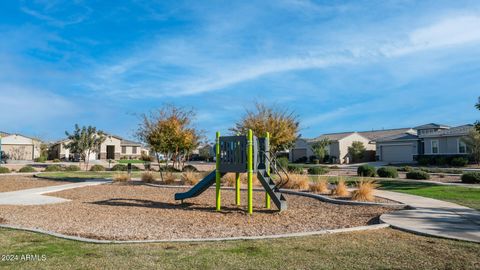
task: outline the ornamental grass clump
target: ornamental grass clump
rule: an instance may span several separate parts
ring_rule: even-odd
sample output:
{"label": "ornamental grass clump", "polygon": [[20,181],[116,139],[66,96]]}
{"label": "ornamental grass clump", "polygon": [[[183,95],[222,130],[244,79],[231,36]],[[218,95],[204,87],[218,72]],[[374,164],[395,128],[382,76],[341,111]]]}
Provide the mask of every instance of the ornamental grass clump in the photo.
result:
{"label": "ornamental grass clump", "polygon": [[117,174],[113,175],[113,182],[121,183],[125,183],[130,180],[130,176],[128,174],[124,173],[119,173],[121,174]]}
{"label": "ornamental grass clump", "polygon": [[235,173],[228,173],[222,177],[223,183],[226,186],[231,187],[235,186],[236,182],[236,177]]}
{"label": "ornamental grass clump", "polygon": [[191,185],[196,185],[200,180],[198,174],[191,170],[186,170],[188,171],[183,172],[181,176],[182,181],[184,184]]}
{"label": "ornamental grass clump", "polygon": [[156,179],[155,175],[151,172],[149,171],[145,171],[147,172],[142,173],[141,178],[142,181],[146,183],[151,183],[155,181]]}
{"label": "ornamental grass clump", "polygon": [[309,184],[309,191],[316,193],[326,194],[330,193],[329,187],[328,186],[328,182],[327,180],[322,178],[323,179],[318,179],[316,182],[312,183]]}
{"label": "ornamental grass clump", "polygon": [[288,180],[283,187],[287,189],[291,189],[308,190],[309,188],[309,179],[307,175],[299,174],[288,174]]}
{"label": "ornamental grass clump", "polygon": [[344,179],[342,178],[340,178],[337,183],[335,187],[332,192],[332,194],[341,197],[346,197],[350,195],[350,192],[349,192],[346,184]]}
{"label": "ornamental grass clump", "polygon": [[357,189],[356,190],[352,192],[352,200],[359,201],[366,201],[371,202],[375,200],[374,193],[374,191],[378,186],[375,182],[371,181],[365,181],[361,180],[357,185]]}
{"label": "ornamental grass clump", "polygon": [[175,175],[171,172],[166,172],[163,177],[164,181],[165,184],[170,185],[174,184],[176,179]]}

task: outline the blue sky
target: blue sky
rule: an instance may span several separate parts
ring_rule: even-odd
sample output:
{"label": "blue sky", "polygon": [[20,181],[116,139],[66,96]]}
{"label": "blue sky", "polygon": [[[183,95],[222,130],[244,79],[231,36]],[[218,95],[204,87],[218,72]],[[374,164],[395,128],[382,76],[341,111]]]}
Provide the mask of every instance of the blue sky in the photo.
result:
{"label": "blue sky", "polygon": [[302,137],[311,137],[330,132],[406,127],[432,122],[454,125],[474,122],[480,115],[473,106],[480,93],[480,1],[325,1],[291,0],[257,1],[78,1],[1,1],[0,9],[0,130],[36,136],[49,140],[62,139],[65,130],[71,130],[74,124],[94,125],[108,132],[132,138],[138,123],[138,115],[169,103],[194,107],[197,111],[196,127],[206,131],[206,135],[211,138],[217,129],[224,133],[256,100],[291,109],[300,116]]}

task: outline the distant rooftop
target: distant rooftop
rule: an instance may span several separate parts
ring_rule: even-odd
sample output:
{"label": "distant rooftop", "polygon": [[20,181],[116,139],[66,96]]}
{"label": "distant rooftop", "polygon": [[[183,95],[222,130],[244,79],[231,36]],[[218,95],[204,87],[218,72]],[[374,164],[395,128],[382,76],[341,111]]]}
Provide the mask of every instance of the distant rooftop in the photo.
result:
{"label": "distant rooftop", "polygon": [[426,124],[415,127],[413,129],[417,130],[426,129],[447,129],[451,127],[447,125],[445,125],[434,123],[428,123],[430,124]]}
{"label": "distant rooftop", "polygon": [[439,130],[435,132],[423,135],[420,135],[420,137],[432,137],[451,136],[461,136],[466,135],[473,129],[474,125],[470,124],[466,124],[468,125],[463,125],[446,129]]}
{"label": "distant rooftop", "polygon": [[337,141],[342,139],[352,134],[356,133],[370,140],[375,140],[379,138],[390,136],[407,133],[413,129],[409,128],[396,128],[394,129],[389,129],[375,130],[367,131],[353,132],[349,132],[331,133],[325,134],[308,141],[316,141],[320,140],[324,138],[328,138],[331,141]]}

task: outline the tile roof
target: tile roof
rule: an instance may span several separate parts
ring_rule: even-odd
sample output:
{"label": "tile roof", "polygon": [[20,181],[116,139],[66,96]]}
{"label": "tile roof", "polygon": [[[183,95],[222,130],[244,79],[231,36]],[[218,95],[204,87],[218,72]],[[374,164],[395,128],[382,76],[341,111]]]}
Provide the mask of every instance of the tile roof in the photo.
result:
{"label": "tile roof", "polygon": [[307,141],[312,142],[313,142],[321,140],[326,138],[331,141],[337,141],[342,139],[355,133],[356,132],[343,132],[341,133],[334,133],[324,134],[320,136],[310,140]]}
{"label": "tile roof", "polygon": [[413,140],[418,140],[418,136],[414,134],[408,133],[404,133],[400,134],[396,134],[391,136],[382,137],[375,140],[377,142],[394,141]]}
{"label": "tile roof", "polygon": [[121,145],[136,145],[141,146],[142,144],[138,142],[136,142],[129,140],[122,139],[121,141]]}
{"label": "tile roof", "polygon": [[452,136],[461,136],[466,135],[473,129],[474,125],[470,124],[466,124],[468,125],[464,125],[455,127],[448,129],[440,130],[432,133],[421,135],[419,136],[422,137],[433,137]]}
{"label": "tile roof", "polygon": [[428,129],[443,128],[449,128],[449,126],[448,125],[444,125],[435,123],[430,123],[422,125],[412,128],[418,130],[424,129]]}
{"label": "tile roof", "polygon": [[374,130],[370,131],[357,132],[361,135],[371,140],[376,140],[376,139],[385,137],[389,136],[393,136],[402,134],[407,133],[412,130],[410,129],[412,128],[397,128],[395,129]]}

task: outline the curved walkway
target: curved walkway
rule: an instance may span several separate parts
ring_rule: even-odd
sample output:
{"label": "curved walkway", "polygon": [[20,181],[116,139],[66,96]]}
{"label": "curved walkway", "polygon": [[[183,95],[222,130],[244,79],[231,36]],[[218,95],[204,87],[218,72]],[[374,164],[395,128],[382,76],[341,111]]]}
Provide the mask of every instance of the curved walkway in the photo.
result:
{"label": "curved walkway", "polygon": [[4,192],[0,193],[0,205],[37,205],[57,203],[65,202],[70,200],[51,196],[44,195],[42,194],[60,191],[68,189],[101,184],[105,183],[110,181],[88,181],[68,184],[35,188],[15,191],[9,192]]}
{"label": "curved walkway", "polygon": [[467,207],[448,202],[413,195],[381,190],[376,190],[376,196],[392,200],[406,204],[413,209],[407,210],[402,210],[384,214],[380,218],[381,221],[389,224],[393,227],[399,229],[419,234],[452,239],[462,240],[480,243],[480,212]]}

